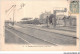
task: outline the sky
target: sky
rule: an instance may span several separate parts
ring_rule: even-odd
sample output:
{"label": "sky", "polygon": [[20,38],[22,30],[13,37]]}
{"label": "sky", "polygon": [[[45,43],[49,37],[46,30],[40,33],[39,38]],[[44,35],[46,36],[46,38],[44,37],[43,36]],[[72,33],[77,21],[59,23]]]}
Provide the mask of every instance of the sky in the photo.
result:
{"label": "sky", "polygon": [[[62,8],[63,7],[64,8],[64,7],[68,7],[68,5],[69,3],[66,0],[47,0],[45,1],[45,0],[34,0],[33,2],[32,0],[24,0],[22,1],[22,0],[17,0],[17,1],[16,0],[13,0],[11,1],[11,0],[4,0],[1,2],[1,12],[2,12],[2,16],[5,20],[9,20],[11,18],[12,19],[13,18],[13,9],[10,10],[10,11],[7,12],[6,14],[5,11],[8,10],[12,5],[16,5],[16,8],[15,9],[14,19],[15,19],[15,21],[20,21],[22,18],[25,18],[25,17],[31,17],[31,18],[39,18],[39,17],[41,13],[44,13],[45,11],[53,13],[53,9],[57,7],[59,8]],[[24,3],[25,4],[24,7],[21,8],[21,4],[23,4]],[[20,9],[21,8],[21,9]],[[12,10],[12,11],[11,10]],[[11,12],[10,11],[11,11]],[[10,14],[9,14],[10,13]]]}

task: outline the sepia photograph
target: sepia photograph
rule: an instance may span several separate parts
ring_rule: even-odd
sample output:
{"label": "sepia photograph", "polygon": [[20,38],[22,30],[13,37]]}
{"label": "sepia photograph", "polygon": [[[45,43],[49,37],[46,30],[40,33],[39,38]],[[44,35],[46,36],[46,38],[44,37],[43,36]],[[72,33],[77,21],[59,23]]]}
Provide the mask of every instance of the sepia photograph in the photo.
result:
{"label": "sepia photograph", "polygon": [[[43,0],[45,1],[39,0],[33,0],[35,1],[29,0],[2,0],[1,3],[1,17],[3,24],[3,37],[4,35],[3,39],[4,45],[9,45],[9,46],[5,46],[7,47],[6,49],[6,51],[11,44],[12,46],[15,45],[16,45],[17,48],[17,45],[23,45],[23,48],[32,47],[42,47],[42,48],[46,47],[50,48],[48,47],[55,47],[54,49],[56,48],[57,50],[58,46],[62,46],[66,47],[68,46],[72,46],[76,47],[79,39],[78,32],[78,26],[79,10],[79,0],[60,0],[62,1],[56,0]],[[74,50],[75,49],[76,51],[76,48],[72,49]],[[62,50],[61,47],[60,49]],[[67,50],[69,50],[68,48]],[[25,45],[27,46],[24,46]]]}

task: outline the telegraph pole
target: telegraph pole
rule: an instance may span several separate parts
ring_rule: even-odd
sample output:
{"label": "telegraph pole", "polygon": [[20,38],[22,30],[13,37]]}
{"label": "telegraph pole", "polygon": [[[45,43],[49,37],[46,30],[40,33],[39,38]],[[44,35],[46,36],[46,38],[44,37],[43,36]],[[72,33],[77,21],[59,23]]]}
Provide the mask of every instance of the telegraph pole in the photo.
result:
{"label": "telegraph pole", "polygon": [[14,20],[15,16],[15,11],[16,5],[14,5],[13,14],[13,27],[15,22]]}
{"label": "telegraph pole", "polygon": [[49,21],[49,17],[47,15],[46,23],[47,21],[47,27],[50,27],[48,25]]}
{"label": "telegraph pole", "polygon": [[[14,18],[15,18],[15,8],[16,8],[16,5],[12,5],[11,8],[9,8],[8,10],[6,10],[6,13],[10,11],[9,15],[11,13],[11,11],[13,11],[13,22],[12,22],[12,25],[14,26]],[[13,9],[12,8],[13,8]],[[11,9],[12,9],[12,10]],[[11,11],[10,11],[11,10]],[[10,19],[11,20],[11,19]]]}
{"label": "telegraph pole", "polygon": [[[14,26],[15,23],[15,11],[16,11],[16,5],[13,5],[9,9],[4,12],[7,13],[9,12],[10,15],[11,11],[13,11],[13,13],[12,14],[14,15],[12,16],[13,19],[12,19],[12,24]],[[21,7],[18,10],[23,8],[25,5],[24,3],[21,4]],[[10,10],[12,10],[10,11]],[[10,11],[10,12],[9,11]]]}

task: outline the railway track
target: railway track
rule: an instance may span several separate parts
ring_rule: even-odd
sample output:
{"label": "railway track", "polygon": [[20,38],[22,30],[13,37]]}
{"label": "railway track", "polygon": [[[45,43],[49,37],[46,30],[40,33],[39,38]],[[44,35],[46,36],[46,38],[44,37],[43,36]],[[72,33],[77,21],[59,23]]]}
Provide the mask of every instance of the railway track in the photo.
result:
{"label": "railway track", "polygon": [[[57,46],[57,44],[48,42],[48,41],[35,37],[33,35],[27,34],[17,30],[14,28],[8,28],[8,27],[5,29],[12,33],[16,35],[15,36],[21,39],[27,43],[31,45],[34,45],[22,37],[18,35],[20,34],[24,36],[27,36],[33,38],[33,41],[35,39],[48,44],[48,45],[52,45]],[[36,44],[37,44],[37,43],[36,42]]]}
{"label": "railway track", "polygon": [[[28,36],[33,38],[32,41],[35,37],[35,39],[40,40],[43,42],[47,42],[49,44],[57,46],[60,45],[76,45],[76,38],[64,36],[61,34],[57,34],[55,33],[42,30],[30,27],[24,27],[20,26],[20,28],[13,28],[12,31],[16,30],[15,31],[15,33],[19,32],[19,34],[25,34],[22,36],[27,35],[28,35]],[[7,28],[9,29],[8,26]],[[40,32],[40,33],[39,34],[39,32]],[[36,33],[37,33],[37,34],[36,35]],[[48,34],[49,34],[49,35],[48,36]],[[50,34],[51,34],[51,35],[50,36]],[[40,38],[40,36],[41,36],[41,37]]]}
{"label": "railway track", "polygon": [[[75,36],[73,36],[69,35],[69,36],[64,34],[60,34],[55,32],[54,33],[57,34],[68,37],[78,39],[80,39]],[[37,30],[45,31],[45,32],[53,33],[53,32],[46,31],[46,30],[38,29]],[[26,27],[18,25],[19,26],[23,28],[27,28]],[[36,29],[36,28],[29,27],[27,26],[29,28]]]}

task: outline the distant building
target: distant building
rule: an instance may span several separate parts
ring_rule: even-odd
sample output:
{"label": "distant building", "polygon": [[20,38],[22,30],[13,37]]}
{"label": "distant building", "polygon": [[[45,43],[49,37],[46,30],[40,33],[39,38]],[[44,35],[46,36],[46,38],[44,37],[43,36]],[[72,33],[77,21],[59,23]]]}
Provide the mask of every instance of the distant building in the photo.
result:
{"label": "distant building", "polygon": [[57,15],[57,23],[58,25],[69,26],[76,26],[76,16],[71,16],[61,15]]}
{"label": "distant building", "polygon": [[47,16],[50,16],[51,12],[46,12],[45,10],[45,13],[40,14],[40,20],[39,18],[40,23],[44,23],[45,25],[46,21]]}

